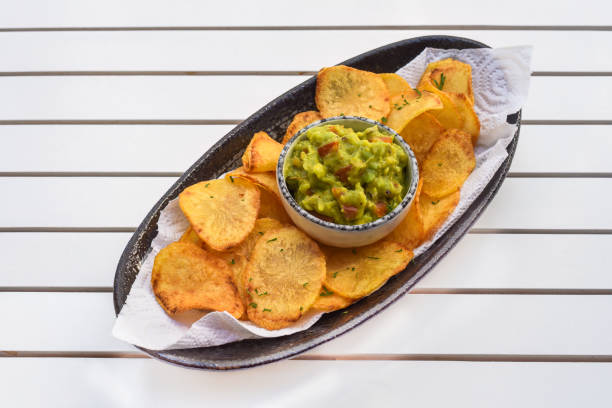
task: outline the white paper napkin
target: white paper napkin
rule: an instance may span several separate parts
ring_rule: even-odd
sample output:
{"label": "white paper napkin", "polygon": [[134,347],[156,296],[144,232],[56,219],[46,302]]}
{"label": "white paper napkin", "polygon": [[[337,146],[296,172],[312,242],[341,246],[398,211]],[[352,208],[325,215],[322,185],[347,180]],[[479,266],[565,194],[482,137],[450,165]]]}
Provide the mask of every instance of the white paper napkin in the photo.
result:
{"label": "white paper napkin", "polygon": [[[396,72],[403,77],[412,85],[416,86],[428,63],[450,57],[469,63],[472,69],[475,109],[481,123],[481,133],[475,150],[476,167],[462,187],[460,201],[454,211],[433,238],[416,249],[415,257],[424,252],[462,215],[487,184],[507,156],[506,149],[516,130],[516,126],[505,123],[507,116],[520,110],[526,100],[530,76],[531,46],[492,49],[446,50],[427,48],[411,62]],[[283,336],[307,329],[319,319],[322,313],[310,313],[288,328],[272,331],[261,328],[249,322],[239,321],[226,312],[212,312],[179,321],[169,317],[157,302],[151,288],[150,280],[154,259],[160,249],[179,239],[189,225],[179,208],[177,200],[172,200],[161,213],[158,224],[158,234],[152,243],[150,253],[145,257],[125,304],[113,327],[113,335],[117,338],[148,349],[161,350],[214,346],[245,339]]]}

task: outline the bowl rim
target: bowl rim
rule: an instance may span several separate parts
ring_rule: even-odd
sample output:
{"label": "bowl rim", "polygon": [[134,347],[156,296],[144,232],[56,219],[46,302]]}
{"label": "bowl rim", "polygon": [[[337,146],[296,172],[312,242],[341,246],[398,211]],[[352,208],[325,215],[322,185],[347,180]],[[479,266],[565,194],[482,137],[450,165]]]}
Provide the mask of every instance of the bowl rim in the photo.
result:
{"label": "bowl rim", "polygon": [[[322,119],[312,123],[298,131],[285,145],[282,150],[277,164],[276,173],[277,182],[281,196],[299,215],[307,220],[320,226],[331,230],[351,232],[376,229],[391,221],[402,213],[412,202],[415,196],[420,176],[416,157],[410,147],[397,132],[384,124],[368,118],[349,115],[342,115]],[[411,181],[401,202],[390,212],[384,216],[368,223],[352,225],[339,224],[321,219],[311,214],[301,207],[295,200],[288,189],[284,175],[284,170],[285,160],[291,149],[297,140],[306,132],[312,128],[324,125],[329,122],[342,121],[347,121],[349,120],[365,122],[373,126],[377,126],[386,132],[394,136],[394,143],[398,144],[407,154],[409,158],[407,168],[409,168],[411,173]]]}

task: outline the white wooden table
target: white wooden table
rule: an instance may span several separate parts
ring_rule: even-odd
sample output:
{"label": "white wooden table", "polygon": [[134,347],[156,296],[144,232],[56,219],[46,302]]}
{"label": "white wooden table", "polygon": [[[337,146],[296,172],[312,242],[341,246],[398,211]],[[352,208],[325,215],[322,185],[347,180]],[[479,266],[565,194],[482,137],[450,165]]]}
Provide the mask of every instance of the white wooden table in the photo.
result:
{"label": "white wooden table", "polygon": [[[609,253],[612,246],[612,44],[611,6],[604,0],[589,3],[479,0],[470,2],[346,1],[275,2],[133,1],[1,1],[0,20],[0,344],[0,405],[81,407],[136,406],[365,406],[610,406],[612,402],[612,270]],[[386,43],[427,34],[450,34],[476,39],[492,46],[534,44],[533,76],[518,149],[509,175],[497,197],[465,238],[415,289],[384,312],[354,330],[295,359],[252,369],[225,373],[189,370],[157,362],[110,335],[113,322],[112,285],[116,262],[131,233],[155,201],[188,166],[240,120],[319,69]]]}

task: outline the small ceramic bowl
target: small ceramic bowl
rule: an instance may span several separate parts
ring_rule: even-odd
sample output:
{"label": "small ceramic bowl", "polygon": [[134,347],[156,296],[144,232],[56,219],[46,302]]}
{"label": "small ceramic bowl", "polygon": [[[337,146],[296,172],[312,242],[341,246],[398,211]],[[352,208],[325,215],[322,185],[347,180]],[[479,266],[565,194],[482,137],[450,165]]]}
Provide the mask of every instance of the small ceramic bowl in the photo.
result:
{"label": "small ceramic bowl", "polygon": [[[341,116],[324,119],[313,123],[299,131],[285,146],[282,151],[277,166],[277,181],[281,196],[283,206],[296,226],[321,243],[337,247],[354,247],[363,246],[375,242],[390,233],[405,217],[416,192],[419,176],[417,162],[413,152],[405,141],[394,131],[381,123],[365,118],[349,116]],[[378,219],[368,223],[356,225],[344,225],[323,220],[311,214],[299,206],[288,189],[284,176],[285,160],[290,154],[296,142],[305,132],[314,127],[333,124],[341,125],[351,128],[356,131],[362,131],[372,126],[378,126],[380,132],[394,136],[394,142],[400,146],[407,154],[409,158],[406,175],[408,188],[406,194],[400,204],[389,213]]]}

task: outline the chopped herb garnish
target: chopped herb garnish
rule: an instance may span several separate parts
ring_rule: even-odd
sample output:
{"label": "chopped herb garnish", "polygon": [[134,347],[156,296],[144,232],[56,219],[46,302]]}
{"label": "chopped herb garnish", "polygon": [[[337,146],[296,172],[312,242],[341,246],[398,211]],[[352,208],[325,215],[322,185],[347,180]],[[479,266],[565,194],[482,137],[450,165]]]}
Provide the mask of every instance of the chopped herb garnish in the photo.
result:
{"label": "chopped herb garnish", "polygon": [[208,197],[213,198],[215,197],[211,195],[211,196]]}
{"label": "chopped herb garnish", "polygon": [[323,291],[320,294],[320,296],[324,296],[323,297],[332,295],[335,293],[331,291],[330,291],[325,287],[323,287]]}
{"label": "chopped herb garnish", "polygon": [[358,93],[358,97],[361,97],[361,93]]}
{"label": "chopped herb garnish", "polygon": [[277,240],[277,238],[272,238],[272,239],[265,241],[268,243],[272,242]]}
{"label": "chopped herb garnish", "polygon": [[310,282],[305,282],[303,285],[304,288],[306,288],[306,287],[309,283]]}
{"label": "chopped herb garnish", "polygon": [[283,252],[285,250],[282,248],[281,247],[280,252]]}
{"label": "chopped herb garnish", "polygon": [[205,188],[209,188],[207,187],[211,184],[209,183],[207,183],[206,185],[205,183]]}
{"label": "chopped herb garnish", "polygon": [[355,267],[353,267],[352,266],[351,271],[355,271]]}
{"label": "chopped herb garnish", "polygon": [[256,287],[255,292],[258,296],[261,296],[268,295],[268,292],[266,291],[262,293],[259,293],[257,288]]}
{"label": "chopped herb garnish", "polygon": [[369,108],[372,109],[372,105],[369,105]]}
{"label": "chopped herb garnish", "polygon": [[249,306],[253,308],[257,308],[257,303],[252,302],[252,303],[249,304]]}
{"label": "chopped herb garnish", "polygon": [[440,80],[440,82],[439,82],[432,78],[433,81],[436,87],[440,90],[442,90],[445,82],[445,77],[444,73],[441,73]]}
{"label": "chopped herb garnish", "polygon": [[440,200],[436,200],[438,201],[431,201],[432,206],[433,205],[437,205],[435,204],[439,203]]}
{"label": "chopped herb garnish", "polygon": [[233,184],[234,182],[234,178],[231,176],[229,176],[230,179]]}
{"label": "chopped herb garnish", "polygon": [[369,259],[377,260],[381,259],[378,257],[368,256]]}
{"label": "chopped herb garnish", "polygon": [[336,278],[338,273],[338,271],[334,272],[332,276],[334,277],[332,278]]}
{"label": "chopped herb garnish", "polygon": [[303,307],[301,305],[300,308],[300,312],[303,311]]}
{"label": "chopped herb garnish", "polygon": [[342,312],[342,314],[346,314],[349,312],[345,310],[345,311]]}
{"label": "chopped herb garnish", "polygon": [[415,88],[414,87],[414,91],[416,91],[418,95],[417,99],[419,99],[422,95],[421,91],[419,89]]}
{"label": "chopped herb garnish", "polygon": [[387,122],[387,118],[386,117],[382,117],[381,120],[382,123],[386,123]]}
{"label": "chopped herb garnish", "polygon": [[271,309],[264,308],[263,311],[264,312],[271,312]]}
{"label": "chopped herb garnish", "polygon": [[232,258],[230,263],[233,264],[231,265],[235,264],[235,260],[233,259]]}
{"label": "chopped herb garnish", "polygon": [[344,113],[340,113],[339,116],[344,116]]}
{"label": "chopped herb garnish", "polygon": [[439,161],[438,166],[441,167],[442,165],[441,161],[440,163]]}
{"label": "chopped herb garnish", "polygon": [[353,247],[352,252],[353,254],[357,254],[356,248],[355,250]]}
{"label": "chopped herb garnish", "polygon": [[394,252],[399,253],[400,253],[404,250],[400,249]]}
{"label": "chopped herb garnish", "polygon": [[252,281],[253,279],[254,278],[249,278],[249,281]]}
{"label": "chopped herb garnish", "polygon": [[263,235],[264,233],[265,232],[259,231],[258,230],[258,234]]}

